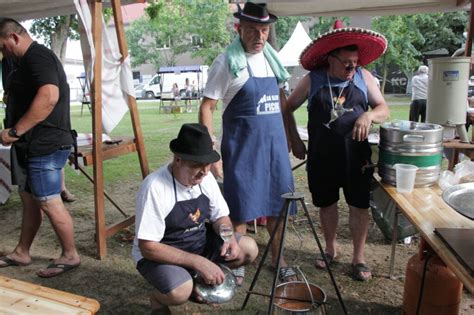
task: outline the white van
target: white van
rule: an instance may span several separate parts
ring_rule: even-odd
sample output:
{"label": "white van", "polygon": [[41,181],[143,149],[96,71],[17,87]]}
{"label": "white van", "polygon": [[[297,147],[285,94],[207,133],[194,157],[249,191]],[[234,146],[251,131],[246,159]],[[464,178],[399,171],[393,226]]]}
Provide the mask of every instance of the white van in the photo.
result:
{"label": "white van", "polygon": [[174,83],[176,83],[180,91],[180,96],[184,98],[186,94],[185,82],[187,78],[193,87],[193,97],[197,98],[201,96],[207,81],[208,71],[209,67],[205,65],[197,65],[195,66],[186,66],[164,67],[160,67],[158,73],[151,78],[149,82],[144,85],[142,93],[142,97],[147,99],[160,98],[173,98],[172,88]]}

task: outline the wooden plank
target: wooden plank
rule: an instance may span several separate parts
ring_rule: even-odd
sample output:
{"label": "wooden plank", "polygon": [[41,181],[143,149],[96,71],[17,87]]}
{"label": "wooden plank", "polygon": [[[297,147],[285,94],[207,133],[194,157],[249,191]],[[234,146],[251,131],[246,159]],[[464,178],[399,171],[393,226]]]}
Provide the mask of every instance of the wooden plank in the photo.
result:
{"label": "wooden plank", "polygon": [[436,252],[444,262],[456,275],[459,279],[471,293],[474,293],[474,279],[462,264],[438,236],[434,232],[434,228],[474,228],[474,221],[468,219],[457,212],[444,202],[442,198],[442,192],[438,185],[422,188],[415,188],[412,193],[398,193],[395,186],[381,182],[379,177],[375,176],[381,186],[395,203],[400,211],[414,224],[422,236]]}
{"label": "wooden plank", "polygon": [[101,306],[97,300],[66,292],[2,276],[0,276],[0,313],[5,314],[24,314],[28,313],[45,314],[95,314]]}
{"label": "wooden plank", "polygon": [[104,188],[103,171],[102,130],[102,87],[101,83],[102,77],[102,0],[93,0],[91,5],[92,17],[92,31],[95,50],[94,73],[94,78],[92,83],[93,115],[92,119],[93,123],[93,160],[94,166],[93,170],[94,186],[94,194],[95,216],[96,230],[97,254],[99,259],[105,258],[107,252],[106,241],[106,232],[104,206],[104,197],[103,192]]}
{"label": "wooden plank", "polygon": [[107,228],[107,237],[109,237],[113,235],[119,231],[135,223],[135,215],[131,216],[126,219]]}

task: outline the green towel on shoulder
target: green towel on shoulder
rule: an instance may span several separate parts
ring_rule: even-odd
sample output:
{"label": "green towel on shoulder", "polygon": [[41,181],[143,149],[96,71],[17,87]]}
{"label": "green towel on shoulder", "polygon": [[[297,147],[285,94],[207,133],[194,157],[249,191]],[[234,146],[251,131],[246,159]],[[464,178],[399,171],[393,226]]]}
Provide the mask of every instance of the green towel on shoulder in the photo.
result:
{"label": "green towel on shoulder", "polygon": [[[237,36],[235,40],[228,46],[225,53],[227,58],[231,73],[232,73],[233,77],[237,77],[237,74],[243,69],[247,67],[247,61],[244,49],[241,43],[240,39],[241,38]],[[263,52],[265,57],[273,71],[278,82],[282,83],[286,81],[290,78],[290,75],[281,63],[279,59],[276,51],[272,48],[270,44],[266,43],[264,47]]]}

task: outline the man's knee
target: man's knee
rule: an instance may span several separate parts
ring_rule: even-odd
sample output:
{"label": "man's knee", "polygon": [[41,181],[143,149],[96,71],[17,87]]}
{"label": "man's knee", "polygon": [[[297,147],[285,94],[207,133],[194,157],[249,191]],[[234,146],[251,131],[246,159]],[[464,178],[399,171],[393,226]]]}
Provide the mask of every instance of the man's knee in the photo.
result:
{"label": "man's knee", "polygon": [[246,236],[241,236],[241,238],[239,242],[239,245],[241,249],[242,255],[242,264],[245,265],[252,263],[256,258],[258,255],[258,247],[255,241],[255,240],[250,237]]}
{"label": "man's knee", "polygon": [[183,304],[187,302],[192,292],[193,286],[193,282],[194,281],[190,280],[185,282],[179,286],[173,289],[169,293],[163,294],[158,291],[153,291],[152,298],[156,299],[160,304],[170,306]]}

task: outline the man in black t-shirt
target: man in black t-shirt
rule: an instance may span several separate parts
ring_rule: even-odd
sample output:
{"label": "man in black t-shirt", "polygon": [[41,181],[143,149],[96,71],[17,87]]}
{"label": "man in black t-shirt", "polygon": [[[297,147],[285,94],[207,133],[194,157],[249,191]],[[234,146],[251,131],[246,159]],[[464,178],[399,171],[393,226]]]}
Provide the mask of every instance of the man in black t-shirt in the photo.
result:
{"label": "man in black t-shirt", "polygon": [[14,20],[0,17],[0,49],[4,57],[16,59],[17,68],[9,80],[7,118],[5,128],[1,133],[1,142],[5,145],[12,145],[12,181],[18,185],[23,207],[23,217],[20,240],[13,252],[0,258],[0,267],[27,265],[31,263],[30,247],[41,224],[42,211],[48,216],[59,239],[62,247],[61,255],[50,265],[36,274],[41,277],[52,277],[79,266],[80,259],[75,246],[72,218],[61,200],[61,171],[67,160],[74,140],[71,131],[69,112],[69,89],[63,67],[53,52],[45,47],[33,41],[24,27]]}

